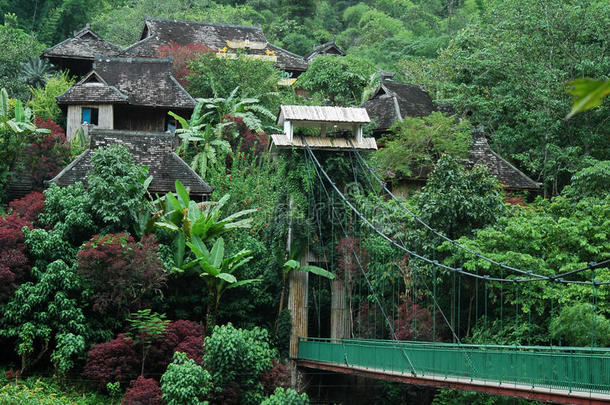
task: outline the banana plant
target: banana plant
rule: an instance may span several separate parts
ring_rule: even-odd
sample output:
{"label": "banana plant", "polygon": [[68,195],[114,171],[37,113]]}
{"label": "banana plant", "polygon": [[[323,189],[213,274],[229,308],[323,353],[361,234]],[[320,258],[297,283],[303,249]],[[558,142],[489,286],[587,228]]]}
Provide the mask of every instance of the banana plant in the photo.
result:
{"label": "banana plant", "polygon": [[238,228],[246,228],[250,226],[252,221],[251,217],[243,218],[257,210],[253,209],[243,210],[221,219],[223,209],[231,195],[225,195],[217,202],[209,202],[197,203],[191,200],[187,191],[181,182],[177,180],[175,184],[176,194],[170,192],[157,202],[161,209],[157,215],[161,217],[154,223],[156,227],[166,229],[175,234],[174,241],[174,262],[179,269],[184,263],[186,243],[191,241],[194,236],[206,242],[217,238],[228,232]]}
{"label": "banana plant", "polygon": [[250,250],[242,250],[235,254],[225,257],[224,239],[219,237],[209,251],[202,239],[196,235],[193,235],[190,242],[186,242],[186,244],[194,255],[195,259],[184,265],[182,270],[187,270],[196,267],[199,274],[206,282],[210,301],[207,307],[207,325],[209,330],[215,323],[221,297],[228,290],[252,283],[259,282],[263,279],[250,279],[238,280],[235,275],[235,271],[253,258]]}
{"label": "banana plant", "polygon": [[202,109],[205,104],[205,100],[200,99],[188,121],[184,118],[170,111],[168,114],[173,117],[180,123],[181,127],[176,130],[176,134],[182,139],[182,143],[178,149],[178,153],[186,157],[189,145],[192,143],[197,151],[191,162],[190,166],[203,177],[205,177],[208,167],[215,164],[225,155],[230,152],[230,146],[229,142],[223,139],[223,129],[232,123],[221,124],[214,127],[205,119],[214,113],[212,110],[202,115]]}
{"label": "banana plant", "polygon": [[31,122],[33,117],[30,108],[24,108],[20,100],[16,100],[13,116],[11,118],[10,109],[9,97],[6,89],[2,88],[0,91],[0,130],[5,129],[9,129],[16,133],[22,133],[24,132],[29,133],[33,132],[44,133],[49,133],[49,129],[39,129]]}

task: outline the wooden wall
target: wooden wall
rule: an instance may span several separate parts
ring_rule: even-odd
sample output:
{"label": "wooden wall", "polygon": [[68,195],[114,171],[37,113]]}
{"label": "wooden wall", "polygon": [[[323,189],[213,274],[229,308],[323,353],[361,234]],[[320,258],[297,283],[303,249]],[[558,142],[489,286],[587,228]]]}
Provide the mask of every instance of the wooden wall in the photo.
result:
{"label": "wooden wall", "polygon": [[69,142],[73,139],[76,132],[82,125],[82,107],[98,108],[98,128],[113,129],[114,122],[113,105],[109,104],[88,104],[86,105],[69,105],[67,111],[67,122],[66,135]]}
{"label": "wooden wall", "polygon": [[159,132],[164,132],[166,124],[167,110],[154,108],[140,107],[123,105],[121,106],[116,106],[114,110],[114,129]]}

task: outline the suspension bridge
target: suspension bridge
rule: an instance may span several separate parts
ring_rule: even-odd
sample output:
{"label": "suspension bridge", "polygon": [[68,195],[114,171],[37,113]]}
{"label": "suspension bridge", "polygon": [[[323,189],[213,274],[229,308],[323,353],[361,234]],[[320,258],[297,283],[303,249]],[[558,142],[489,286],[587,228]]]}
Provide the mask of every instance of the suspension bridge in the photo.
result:
{"label": "suspension bridge", "polygon": [[[331,308],[330,331],[325,328],[321,313],[324,285],[320,279],[310,283],[306,273],[292,274],[289,302],[292,317],[291,356],[299,367],[374,378],[437,388],[445,388],[509,396],[551,402],[577,404],[610,404],[610,348],[594,347],[596,331],[591,331],[591,347],[563,347],[560,341],[544,346],[527,345],[465,344],[461,340],[471,329],[471,317],[483,319],[483,340],[487,339],[492,316],[488,311],[488,302],[492,294],[500,305],[500,324],[514,322],[514,330],[522,327],[520,305],[529,305],[527,323],[528,337],[532,326],[531,286],[540,283],[550,283],[555,286],[579,285],[591,289],[592,307],[596,312],[598,291],[610,283],[595,279],[595,270],[608,267],[610,260],[589,263],[580,268],[551,275],[539,274],[494,260],[451,239],[425,222],[392,193],[361,156],[358,150],[371,150],[375,140],[362,137],[361,128],[353,126],[357,145],[347,138],[332,140],[292,136],[292,126],[285,136],[274,135],[274,144],[301,149],[308,168],[308,216],[314,217],[318,228],[312,232],[319,245],[337,246],[337,250],[318,251],[318,262],[332,266],[341,259],[344,266],[342,280],[331,282]],[[368,188],[369,194],[395,201],[399,210],[411,217],[414,223],[443,241],[500,269],[501,276],[485,274],[450,266],[409,248],[400,232],[392,231],[391,216],[379,211],[383,204],[374,207],[375,213],[368,212],[343,188],[345,184],[333,179],[314,151],[342,151],[351,168],[353,183]],[[407,269],[388,265],[385,283],[373,280],[367,273],[364,254],[357,242],[364,236],[376,235],[377,240],[412,263]],[[453,282],[439,295],[437,280],[442,276]],[[465,304],[468,308],[467,332],[463,330],[464,317],[460,314]],[[571,277],[584,272],[592,274],[590,280]],[[316,315],[308,313],[310,294]],[[417,262],[426,265],[427,270],[417,271]],[[339,235],[346,242],[340,252]],[[317,337],[307,337],[312,330],[317,329]],[[507,296],[511,297],[511,307],[504,304]],[[474,316],[470,309],[476,298]],[[323,228],[323,215],[329,217]],[[315,325],[308,325],[311,317]]]}

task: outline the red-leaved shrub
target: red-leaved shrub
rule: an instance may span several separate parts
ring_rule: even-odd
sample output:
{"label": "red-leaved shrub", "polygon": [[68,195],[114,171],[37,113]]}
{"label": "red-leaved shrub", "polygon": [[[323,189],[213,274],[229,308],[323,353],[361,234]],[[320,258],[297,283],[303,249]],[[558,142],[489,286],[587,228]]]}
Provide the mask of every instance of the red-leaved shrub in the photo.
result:
{"label": "red-leaved shrub", "polygon": [[260,155],[264,151],[266,150],[269,142],[269,136],[264,133],[258,133],[254,132],[247,127],[241,117],[236,117],[231,115],[227,115],[226,118],[235,123],[237,131],[239,135],[233,142],[232,149],[237,151],[237,146],[240,146],[240,151],[244,153]]}
{"label": "red-leaved shrub", "polygon": [[262,373],[260,379],[263,386],[264,390],[266,396],[272,395],[277,387],[286,388],[290,388],[291,378],[289,369],[285,365],[281,363],[275,358],[273,361],[273,367]]}
{"label": "red-leaved shrub", "polygon": [[95,236],[81,248],[78,254],[78,272],[83,278],[85,285],[92,290],[93,310],[103,315],[113,314],[124,314],[142,307],[142,301],[146,295],[159,290],[165,284],[166,274],[162,268],[162,264],[158,256],[158,245],[154,236],[144,236],[140,242],[135,242],[134,238],[127,234],[111,234],[103,236]]}
{"label": "red-leaved shrub", "polygon": [[121,402],[122,405],[162,405],[162,392],[157,381],[151,378],[144,378],[143,376],[139,376],[136,380],[131,381],[130,387],[126,392]]}
{"label": "red-leaved shrub", "polygon": [[184,320],[177,320],[169,324],[163,337],[153,344],[149,351],[148,357],[146,363],[148,372],[155,374],[162,374],[172,360],[173,354],[177,351],[186,353],[188,357],[194,360],[197,364],[202,365],[203,349],[203,326],[195,322]]}
{"label": "red-leaved shrub", "polygon": [[24,237],[21,229],[26,226],[31,227],[31,223],[22,217],[16,211],[11,214],[0,218],[0,302],[6,301],[18,285],[28,273],[30,267],[29,260],[26,254],[26,248],[24,242]]}
{"label": "red-leaved shrub", "polygon": [[189,73],[192,73],[188,66],[189,62],[195,59],[199,55],[206,52],[215,52],[215,51],[199,42],[191,44],[181,45],[171,41],[169,45],[163,45],[158,48],[157,53],[158,57],[162,58],[173,57],[172,75],[178,80],[182,86],[187,87],[188,83],[187,77]]}
{"label": "red-leaved shrub", "polygon": [[36,225],[38,216],[44,207],[45,197],[41,192],[34,191],[19,199],[14,200],[9,203],[9,207],[13,212],[18,214],[22,218],[31,223]]}
{"label": "red-leaved shrub", "polygon": [[50,129],[50,134],[32,134],[30,137],[30,143],[26,148],[24,154],[26,158],[25,167],[27,167],[31,176],[32,180],[33,189],[40,191],[44,189],[44,181],[51,179],[67,164],[70,158],[70,147],[66,140],[65,131],[51,119],[43,120],[40,118],[36,118],[35,125],[40,128]]}
{"label": "red-leaved shrub", "polygon": [[229,382],[223,390],[214,394],[213,403],[217,404],[230,405],[235,405],[239,404],[244,392],[240,385],[233,381]]}
{"label": "red-leaved shrub", "polygon": [[104,343],[93,345],[88,353],[87,359],[84,370],[84,375],[95,382],[99,389],[104,389],[107,383],[119,381],[122,384],[126,384],[138,374],[140,368],[139,363],[139,359],[132,345],[132,341],[128,339],[126,334],[119,334],[116,339]]}

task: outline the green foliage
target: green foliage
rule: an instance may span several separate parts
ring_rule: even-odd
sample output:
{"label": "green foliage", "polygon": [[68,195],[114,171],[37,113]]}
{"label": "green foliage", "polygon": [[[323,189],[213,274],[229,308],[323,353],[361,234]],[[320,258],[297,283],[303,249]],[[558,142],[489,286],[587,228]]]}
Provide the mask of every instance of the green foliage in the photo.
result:
{"label": "green foliage", "polygon": [[365,60],[351,56],[339,58],[332,56],[319,56],[310,65],[307,71],[300,76],[298,80],[298,85],[312,93],[321,93],[328,99],[331,104],[348,106],[360,104],[362,93],[368,83],[370,77],[376,70],[374,66]]}
{"label": "green foliage", "polygon": [[250,330],[237,329],[230,324],[215,327],[212,335],[205,338],[204,345],[204,363],[211,374],[213,383],[217,390],[222,390],[231,382],[236,382],[244,391],[241,404],[259,404],[262,400],[263,388],[259,381],[260,374],[272,367],[272,359],[277,357],[277,352],[269,346],[269,335],[264,329],[254,328]]}
{"label": "green foliage", "polygon": [[46,82],[43,88],[31,88],[32,98],[28,103],[29,106],[35,116],[45,119],[51,119],[52,121],[60,123],[65,121],[63,114],[57,104],[56,97],[62,94],[75,83],[74,79],[70,79],[65,71],[64,73],[52,76]]}
{"label": "green foliage", "polygon": [[84,315],[79,304],[79,298],[81,294],[81,285],[76,273],[61,260],[56,260],[44,269],[32,268],[32,275],[35,281],[22,284],[15,292],[11,300],[4,309],[4,320],[0,332],[0,336],[15,339],[17,345],[14,350],[21,356],[21,370],[28,369],[38,361],[51,348],[51,358],[57,372],[65,375],[73,368],[76,357],[83,354],[86,348],[85,341],[89,333]]}
{"label": "green foliage", "polygon": [[[205,98],[220,97],[226,98],[230,96],[236,85],[239,85],[239,97],[259,97],[274,92],[281,75],[271,62],[249,58],[244,55],[234,58],[218,58],[215,53],[205,53],[191,63],[190,68],[193,73],[188,76],[189,85],[187,89],[192,96]],[[268,105],[269,98],[261,100],[264,105]]]}
{"label": "green foliage", "polygon": [[27,85],[19,79],[22,64],[33,57],[37,57],[44,48],[33,36],[18,28],[17,19],[15,15],[4,15],[4,24],[0,26],[0,48],[2,52],[0,56],[0,88],[6,88],[11,95],[20,99],[26,99],[29,93]]}
{"label": "green foliage", "polygon": [[439,56],[440,73],[437,77],[442,99],[454,104],[458,110],[472,112],[471,121],[476,125],[483,124],[492,135],[491,143],[501,155],[513,157],[528,172],[543,179],[547,195],[556,195],[569,180],[570,174],[582,168],[583,157],[589,155],[599,160],[608,159],[609,139],[604,121],[608,115],[608,105],[603,105],[567,120],[563,120],[570,108],[570,97],[566,92],[565,82],[582,77],[593,77],[604,79],[609,70],[609,61],[598,57],[604,53],[610,10],[603,0],[580,0],[572,2],[557,0],[542,2],[528,0],[521,2],[495,2],[473,23],[460,32]]}
{"label": "green foliage", "polygon": [[87,192],[93,217],[96,222],[102,227],[102,233],[117,233],[123,231],[132,231],[135,227],[139,217],[143,215],[147,217],[150,212],[150,208],[146,202],[145,198],[147,191],[147,186],[150,182],[147,176],[149,170],[133,162],[131,154],[127,148],[117,145],[113,145],[106,148],[96,150],[91,157],[92,169],[88,172],[87,181]]}
{"label": "green foliage", "polygon": [[578,113],[597,107],[602,103],[604,98],[610,94],[610,80],[599,80],[584,78],[580,79],[574,80],[568,84],[572,87],[567,91],[574,96],[572,108],[570,112],[566,117],[568,119]]}
{"label": "green foliage", "polygon": [[458,159],[463,159],[468,157],[472,140],[470,133],[471,128],[468,121],[457,122],[454,117],[447,117],[438,111],[424,118],[416,118],[406,117],[401,121],[396,122],[391,129],[391,133],[383,136],[380,141],[385,145],[375,155],[375,159],[387,177],[423,177],[429,172],[443,155],[448,155]]}
{"label": "green foliage", "polygon": [[564,346],[576,346],[580,347],[595,346],[608,347],[610,344],[610,321],[604,316],[596,312],[596,308],[592,305],[588,303],[577,303],[563,307],[559,315],[552,319],[550,324],[549,331],[553,338],[561,341]]}
{"label": "green foliage", "polygon": [[592,165],[581,170],[573,175],[571,180],[571,184],[564,189],[563,193],[566,197],[577,200],[584,197],[594,197],[603,198],[610,193],[610,161],[596,161]]}
{"label": "green foliage", "polygon": [[184,353],[176,352],[172,363],[168,365],[167,370],[161,377],[161,389],[163,393],[163,399],[169,405],[196,405],[208,403],[204,399],[210,394],[213,388],[212,379],[208,371],[198,365]]}
{"label": "green foliage", "polygon": [[67,383],[63,383],[59,380],[55,378],[33,376],[26,379],[4,385],[0,387],[0,405],[7,405],[97,405],[101,403],[108,403],[109,398],[96,392],[91,391],[84,387]]}
{"label": "green foliage", "polygon": [[416,197],[421,218],[434,228],[453,238],[459,235],[466,235],[474,230],[494,223],[503,211],[504,207],[499,185],[497,179],[489,175],[486,168],[477,165],[469,172],[454,158],[445,155],[439,159],[435,169],[428,178],[426,185]]}
{"label": "green foliage", "polygon": [[285,389],[278,387],[271,396],[265,399],[261,403],[261,405],[309,405],[309,399],[306,393],[300,394],[296,391],[292,389]]}
{"label": "green foliage", "polygon": [[90,200],[87,192],[82,184],[79,182],[73,185],[62,187],[53,184],[44,192],[45,196],[45,204],[44,209],[39,216],[39,221],[42,226],[51,228],[58,233],[61,239],[70,243],[74,246],[78,246],[98,230],[98,228],[94,221],[92,213],[90,209]]}

